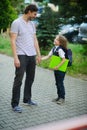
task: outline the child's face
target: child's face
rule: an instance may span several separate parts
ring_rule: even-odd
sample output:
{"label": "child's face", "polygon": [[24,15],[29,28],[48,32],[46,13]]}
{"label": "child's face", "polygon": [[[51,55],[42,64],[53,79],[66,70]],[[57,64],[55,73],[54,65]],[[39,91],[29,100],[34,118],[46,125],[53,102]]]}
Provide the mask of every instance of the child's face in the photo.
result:
{"label": "child's face", "polygon": [[54,45],[60,45],[60,43],[58,39],[58,35],[54,40]]}

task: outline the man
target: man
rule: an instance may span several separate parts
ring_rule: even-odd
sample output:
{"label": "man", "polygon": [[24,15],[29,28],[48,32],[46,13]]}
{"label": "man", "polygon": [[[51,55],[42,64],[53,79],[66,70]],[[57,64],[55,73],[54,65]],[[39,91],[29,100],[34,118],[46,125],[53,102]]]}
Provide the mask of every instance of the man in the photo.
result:
{"label": "man", "polygon": [[11,45],[14,59],[15,71],[15,76],[13,85],[12,94],[12,98],[11,103],[13,110],[13,111],[21,113],[22,112],[22,108],[19,106],[20,94],[20,89],[22,84],[22,80],[24,75],[24,72],[26,72],[26,76],[24,89],[24,93],[23,102],[28,104],[31,105],[36,105],[36,103],[31,100],[32,95],[31,90],[32,85],[34,80],[35,73],[36,59],[36,54],[37,56],[37,61],[40,62],[41,58],[40,51],[36,35],[36,32],[34,24],[31,20],[35,18],[37,14],[38,9],[37,9],[36,5],[30,4],[31,5],[27,6],[22,17],[17,18],[19,19],[14,20],[11,26],[10,37],[11,41]]}

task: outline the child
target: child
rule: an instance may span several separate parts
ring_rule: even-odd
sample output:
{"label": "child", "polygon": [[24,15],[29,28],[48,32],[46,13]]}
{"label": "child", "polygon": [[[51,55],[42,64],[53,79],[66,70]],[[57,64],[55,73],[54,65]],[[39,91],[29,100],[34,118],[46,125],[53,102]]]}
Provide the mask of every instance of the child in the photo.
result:
{"label": "child", "polygon": [[58,56],[62,58],[62,60],[58,65],[54,67],[54,72],[55,80],[57,88],[57,93],[58,97],[52,101],[56,102],[56,103],[61,105],[62,104],[65,102],[65,89],[63,81],[64,81],[65,74],[66,72],[59,71],[58,69],[65,61],[65,57],[68,57],[64,55],[66,55],[67,47],[68,40],[67,42],[67,40],[64,36],[60,35],[57,35],[55,39],[54,40],[54,45],[55,45],[51,50],[48,55],[41,58],[43,60],[45,60],[49,58],[53,55],[54,55]]}

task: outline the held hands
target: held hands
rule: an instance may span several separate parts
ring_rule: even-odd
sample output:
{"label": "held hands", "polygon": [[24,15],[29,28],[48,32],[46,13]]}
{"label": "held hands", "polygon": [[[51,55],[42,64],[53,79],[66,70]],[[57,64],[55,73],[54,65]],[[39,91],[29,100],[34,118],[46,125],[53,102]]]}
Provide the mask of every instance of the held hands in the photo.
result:
{"label": "held hands", "polygon": [[[41,57],[36,57],[36,63],[40,63],[42,61],[49,59],[51,57],[48,55],[46,56],[41,56],[43,57],[39,56]],[[55,66],[53,69],[50,70],[58,70],[59,66]]]}
{"label": "held hands", "polygon": [[50,57],[48,55],[46,56],[37,56],[36,58],[36,62],[38,65],[41,61],[46,60]]}
{"label": "held hands", "polygon": [[41,56],[37,56],[36,58],[36,62],[38,65],[41,61]]}

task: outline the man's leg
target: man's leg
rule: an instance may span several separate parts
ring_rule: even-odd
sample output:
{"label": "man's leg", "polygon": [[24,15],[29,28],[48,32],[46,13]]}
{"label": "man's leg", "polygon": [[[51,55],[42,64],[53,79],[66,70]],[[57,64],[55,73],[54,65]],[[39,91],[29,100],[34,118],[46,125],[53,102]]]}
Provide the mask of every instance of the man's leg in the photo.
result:
{"label": "man's leg", "polygon": [[20,67],[18,68],[16,68],[15,72],[15,76],[13,85],[12,94],[12,99],[11,104],[13,108],[17,106],[18,106],[20,98],[20,90],[21,86],[24,73],[26,65],[26,57],[24,56],[19,56],[20,63]]}
{"label": "man's leg", "polygon": [[24,91],[24,97],[23,102],[26,103],[30,100],[31,100],[32,92],[31,87],[32,89],[32,85],[34,81],[35,73],[36,61],[35,56],[30,56],[29,58],[28,56],[28,61],[26,71],[26,77]]}

